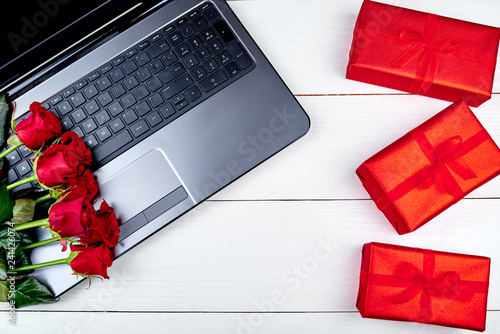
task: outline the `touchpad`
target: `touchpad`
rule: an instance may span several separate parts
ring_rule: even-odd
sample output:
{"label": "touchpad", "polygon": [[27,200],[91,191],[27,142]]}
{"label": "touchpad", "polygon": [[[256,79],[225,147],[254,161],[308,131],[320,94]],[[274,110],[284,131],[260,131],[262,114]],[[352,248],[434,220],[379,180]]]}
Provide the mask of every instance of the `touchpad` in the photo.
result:
{"label": "touchpad", "polygon": [[110,177],[104,180],[98,179],[100,192],[100,196],[112,207],[117,217],[124,225],[128,225],[128,221],[142,213],[142,212],[149,213],[148,221],[153,219],[187,197],[187,195],[180,181],[164,155],[160,150],[156,149],[147,153],[137,160],[115,173]]}

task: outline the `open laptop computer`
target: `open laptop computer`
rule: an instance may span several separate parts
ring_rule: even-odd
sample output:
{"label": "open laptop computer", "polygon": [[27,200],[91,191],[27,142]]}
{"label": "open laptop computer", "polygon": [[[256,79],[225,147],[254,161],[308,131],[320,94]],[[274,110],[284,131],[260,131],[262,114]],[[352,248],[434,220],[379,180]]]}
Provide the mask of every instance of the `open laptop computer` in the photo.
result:
{"label": "open laptop computer", "polygon": [[[32,101],[39,101],[62,120],[64,129],[77,132],[92,150],[96,164],[95,174],[100,186],[100,195],[111,205],[122,224],[120,240],[114,255],[120,256],[175,219],[305,134],[310,127],[308,117],[226,3],[222,0],[167,0],[163,1],[135,0],[90,0],[83,2],[64,0],[38,0],[20,13],[9,12],[11,25],[4,36],[3,48],[10,47],[9,52],[1,52],[1,92],[7,94],[17,105],[16,117],[23,117]],[[33,274],[59,296],[77,283],[68,265],[37,269]],[[28,175],[31,171],[30,152],[20,149],[7,159],[11,164],[8,177],[10,182]],[[56,244],[35,249],[31,254],[32,263],[37,263],[61,258],[61,246]],[[40,228],[39,239],[51,237]]]}

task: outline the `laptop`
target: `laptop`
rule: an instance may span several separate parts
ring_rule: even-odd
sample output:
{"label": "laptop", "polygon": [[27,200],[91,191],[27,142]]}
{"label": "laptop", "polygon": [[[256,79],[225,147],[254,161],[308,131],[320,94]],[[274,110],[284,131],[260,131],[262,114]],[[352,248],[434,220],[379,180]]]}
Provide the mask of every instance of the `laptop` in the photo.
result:
{"label": "laptop", "polygon": [[[307,133],[310,125],[309,118],[224,0],[168,0],[162,1],[138,0],[89,0],[82,2],[63,0],[39,0],[18,12],[9,9],[10,24],[2,38],[4,49],[1,53],[1,91],[17,104],[16,117],[25,117],[32,102],[36,100],[61,119],[64,130],[77,132],[92,150],[95,162],[94,172],[100,187],[100,196],[110,204],[122,225],[120,240],[114,251],[116,259],[177,218]],[[48,286],[57,297],[78,283],[68,265],[36,269],[32,275]],[[10,163],[9,183],[32,173],[29,151],[20,149],[7,159]],[[30,255],[33,263],[63,258],[59,244],[35,248]],[[39,228],[38,235],[40,240],[51,237],[47,232]]]}

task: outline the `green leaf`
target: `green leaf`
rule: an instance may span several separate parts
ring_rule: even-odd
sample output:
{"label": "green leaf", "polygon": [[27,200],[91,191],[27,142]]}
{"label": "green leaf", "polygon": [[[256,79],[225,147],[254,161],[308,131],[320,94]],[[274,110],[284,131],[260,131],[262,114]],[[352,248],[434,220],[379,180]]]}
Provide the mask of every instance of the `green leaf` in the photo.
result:
{"label": "green leaf", "polygon": [[6,100],[5,95],[0,95],[0,147],[4,145],[5,141],[8,136],[8,129],[7,125],[10,124],[10,109],[9,105]]}
{"label": "green leaf", "polygon": [[13,218],[10,220],[17,225],[23,224],[32,221],[34,216],[36,202],[31,199],[17,199],[13,208]]}
{"label": "green leaf", "polygon": [[23,144],[17,135],[15,136],[11,136],[13,137],[8,138],[7,143],[11,146],[20,146],[18,145]]}
{"label": "green leaf", "polygon": [[41,304],[54,303],[56,300],[52,292],[44,285],[36,279],[31,277],[26,278],[21,280],[20,282],[16,280],[14,285],[15,289],[11,289],[12,285],[8,287],[10,288],[9,292],[8,301],[14,301],[14,304],[17,309],[23,307]]}
{"label": "green leaf", "polygon": [[11,219],[13,215],[13,208],[15,203],[14,202],[10,197],[9,191],[7,189],[7,185],[3,184],[0,189],[0,222],[6,221]]}
{"label": "green leaf", "polygon": [[8,294],[9,286],[7,279],[7,262],[5,256],[5,252],[2,250],[0,250],[0,302],[7,302],[7,298]]}
{"label": "green leaf", "polygon": [[20,246],[33,243],[37,241],[36,237],[29,234],[23,231],[16,231],[10,228],[7,228],[0,230],[0,247],[7,251],[9,248],[10,244],[15,244],[16,246]]}

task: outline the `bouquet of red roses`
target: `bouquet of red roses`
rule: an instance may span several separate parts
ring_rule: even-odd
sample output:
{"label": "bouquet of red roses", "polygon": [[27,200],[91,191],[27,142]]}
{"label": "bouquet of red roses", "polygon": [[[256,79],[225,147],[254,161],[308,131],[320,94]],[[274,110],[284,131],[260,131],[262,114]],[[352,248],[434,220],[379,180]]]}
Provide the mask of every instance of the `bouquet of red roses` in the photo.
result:
{"label": "bouquet of red roses", "polygon": [[[7,142],[10,146],[0,154],[0,159],[23,145],[35,153],[33,161],[33,175],[9,185],[3,184],[0,189],[0,266],[0,301],[14,303],[18,307],[54,301],[52,293],[37,280],[29,276],[29,272],[37,268],[62,264],[69,265],[76,276],[109,278],[107,268],[111,266],[113,261],[113,248],[117,245],[120,231],[119,224],[113,211],[103,199],[98,210],[94,208],[99,185],[90,169],[92,155],[82,139],[74,132],[62,133],[61,121],[37,102],[33,102],[30,107],[31,114],[17,124],[12,120],[11,127],[15,133]],[[47,262],[31,264],[27,252],[36,247],[40,247],[55,242],[61,242],[63,252],[70,248],[69,256]],[[35,199],[24,198],[13,200],[10,194],[17,187],[30,182],[37,182],[47,193]],[[48,229],[52,237],[38,242],[29,232],[36,228]],[[43,204],[48,207],[43,218],[34,220],[36,207]],[[5,119],[8,112],[8,106],[0,96],[0,118]],[[15,289],[25,289],[20,293],[12,293],[12,280],[18,282]],[[0,144],[3,145],[5,138],[3,132],[0,136]]]}

